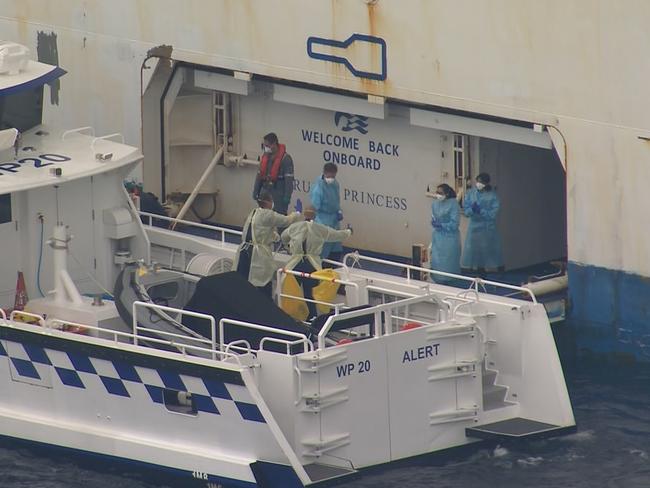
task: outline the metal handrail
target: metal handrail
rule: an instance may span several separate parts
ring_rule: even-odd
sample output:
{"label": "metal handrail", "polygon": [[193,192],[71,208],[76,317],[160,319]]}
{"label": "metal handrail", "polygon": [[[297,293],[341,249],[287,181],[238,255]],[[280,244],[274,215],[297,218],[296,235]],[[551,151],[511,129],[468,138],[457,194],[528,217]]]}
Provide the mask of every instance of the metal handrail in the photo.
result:
{"label": "metal handrail", "polygon": [[[45,328],[51,330],[59,330],[56,326],[57,324],[63,326],[65,325],[78,327],[90,330],[93,330],[113,335],[113,341],[118,343],[117,336],[126,337],[132,340],[133,338],[133,334],[116,330],[103,328],[98,326],[94,326],[66,320],[54,319],[46,323]],[[62,332],[68,332],[67,330]]]}
{"label": "metal handrail", "polygon": [[[479,301],[479,295],[475,289],[470,288],[459,293],[455,293],[444,290],[436,290],[433,292],[437,295],[445,295],[446,298],[457,300],[464,300],[470,303],[475,303]],[[366,290],[371,291],[376,291],[383,293],[400,296],[411,297],[419,296],[417,293],[411,293],[404,291],[397,291],[394,289],[381,287],[373,285],[366,286]],[[432,293],[428,285],[425,287],[415,285],[412,283],[401,283],[397,281],[383,279],[373,276],[371,281],[377,281],[381,283],[387,283],[398,286],[410,288],[414,290],[422,291],[426,289],[427,293]],[[482,297],[480,300],[483,303],[488,303],[492,305],[495,305],[511,307],[512,305]],[[477,298],[474,301],[467,298],[462,298],[462,295],[467,294],[467,292],[475,293]]]}
{"label": "metal handrail", "polygon": [[91,149],[94,154],[95,151],[96,143],[101,140],[109,140],[115,138],[120,138],[122,144],[126,143],[125,142],[125,139],[123,134],[119,133],[112,133],[114,134],[110,134],[102,136],[96,137],[92,140],[91,145]]}
{"label": "metal handrail", "polygon": [[309,352],[313,350],[313,346],[307,337],[303,334],[295,332],[262,325],[249,322],[241,321],[232,319],[222,318],[219,322],[219,344],[222,351],[224,350],[224,325],[228,324],[240,327],[263,331],[266,332],[270,332],[300,339],[304,346],[304,352]]}
{"label": "metal handrail", "polygon": [[[337,278],[333,279],[320,276],[312,276],[317,270],[311,273],[299,272],[281,267],[276,272],[276,303],[278,303],[278,298],[282,295],[281,291],[283,281],[282,280],[282,274],[288,274],[305,278],[334,283],[355,288],[358,294],[359,288],[359,284],[357,283]],[[301,298],[307,301],[310,299]],[[300,297],[294,297],[297,299],[301,299]]]}
{"label": "metal handrail", "polygon": [[[252,349],[250,344],[249,341],[243,339],[241,340],[234,341],[226,345],[225,353],[230,353],[230,349],[236,349],[245,351],[246,354],[250,354]],[[237,344],[241,344],[246,347],[243,347]]]}
{"label": "metal handrail", "polygon": [[91,136],[95,137],[95,132],[93,127],[89,126],[85,126],[87,127],[82,127],[68,130],[63,132],[61,137],[62,141],[65,141],[66,137],[72,134],[77,133],[81,133],[85,131],[89,131]]}
{"label": "metal handrail", "polygon": [[277,297],[284,298],[294,299],[296,300],[311,303],[323,305],[333,308],[337,311],[342,307],[346,307],[344,302],[333,303],[312,299],[308,299],[304,297],[292,295],[288,295],[283,293],[279,293]]}
{"label": "metal handrail", "polygon": [[138,211],[140,215],[148,218],[147,226],[153,227],[153,219],[158,219],[177,224],[181,224],[193,227],[211,230],[221,233],[221,242],[225,244],[225,234],[241,237],[243,232],[212,225],[194,222],[151,213],[142,211]]}
{"label": "metal handrail", "polygon": [[[65,325],[78,327],[86,329],[90,331],[95,331],[113,335],[113,341],[117,343],[119,337],[128,338],[134,345],[139,347],[135,340],[137,336],[132,333],[115,330],[66,320],[56,319],[43,322],[43,328],[47,330],[59,330],[55,325]],[[181,348],[184,355],[186,349],[204,352],[215,352],[214,350],[203,347],[180,344],[170,341],[151,337],[147,337],[146,341]],[[236,354],[225,351],[215,351],[220,357],[233,358],[241,366],[241,362]],[[0,316],[6,319],[6,315],[0,311]],[[27,314],[27,312],[16,311],[16,313],[22,313]],[[40,317],[34,314],[28,314],[31,316]],[[72,333],[65,331],[59,331],[65,333]],[[163,331],[154,331],[158,333]]]}
{"label": "metal handrail", "polygon": [[329,332],[334,323],[341,320],[353,318],[365,315],[374,314],[375,318],[374,337],[380,337],[384,335],[381,326],[379,318],[380,314],[385,311],[393,308],[406,306],[412,304],[427,301],[433,301],[440,304],[438,298],[431,294],[413,297],[397,301],[375,306],[368,308],[352,311],[343,312],[329,317],[321,329],[318,335],[318,349],[325,349],[325,338]]}
{"label": "metal handrail", "polygon": [[374,258],[362,255],[356,252],[346,254],[342,261],[347,265],[348,260],[353,259],[355,263],[361,260],[395,267],[406,270],[407,274],[406,278],[410,283],[411,279],[411,272],[415,271],[422,273],[450,278],[471,283],[470,287],[476,288],[477,293],[479,284],[488,285],[520,292],[529,295],[533,303],[537,304],[536,297],[532,291],[523,287],[476,278],[444,272],[397,262]]}
{"label": "metal handrail", "polygon": [[[261,350],[265,350],[263,345],[268,342],[280,344],[285,345],[287,349],[286,354],[290,355],[291,350],[291,346],[303,344],[305,343],[303,339],[299,339],[295,341],[290,341],[282,339],[271,337],[265,337],[260,341],[259,348]],[[308,343],[311,345],[311,342]]]}
{"label": "metal handrail", "polygon": [[206,338],[200,338],[192,336],[173,333],[161,330],[138,326],[138,331],[148,332],[158,334],[169,337],[181,339],[185,339],[197,342],[211,345],[211,341]]}
{"label": "metal handrail", "polygon": [[[190,311],[182,310],[171,307],[160,305],[139,301],[134,301],[132,307],[132,323],[134,338],[134,344],[138,346],[138,335],[137,333],[139,328],[137,320],[137,311],[138,307],[176,313],[187,316],[206,320],[210,322],[212,355],[212,359],[216,360],[217,345],[216,340],[216,322],[213,316],[205,314]],[[220,343],[220,349],[223,353],[222,345]]]}

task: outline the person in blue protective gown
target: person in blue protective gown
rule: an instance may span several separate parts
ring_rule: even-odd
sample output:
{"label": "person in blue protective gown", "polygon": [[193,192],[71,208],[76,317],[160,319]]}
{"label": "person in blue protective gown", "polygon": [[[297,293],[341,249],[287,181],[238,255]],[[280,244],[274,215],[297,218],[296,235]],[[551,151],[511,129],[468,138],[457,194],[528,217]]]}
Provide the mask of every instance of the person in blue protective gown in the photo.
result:
{"label": "person in blue protective gown", "polygon": [[[310,190],[309,196],[313,207],[317,212],[315,222],[337,230],[339,229],[339,223],[343,218],[340,203],[340,189],[339,184],[336,178],[338,167],[333,163],[326,163],[323,168],[323,172],[313,184]],[[340,261],[343,248],[341,242],[326,242],[323,247],[321,255],[321,259],[328,259],[336,261]]]}
{"label": "person in blue protective gown", "polygon": [[486,173],[481,173],[476,178],[475,186],[466,193],[463,204],[464,215],[470,219],[464,246],[462,260],[462,268],[470,270],[476,270],[480,276],[485,274],[486,269],[503,269],[503,260],[499,233],[497,227],[497,220],[500,204],[498,197],[490,184],[490,176]]}
{"label": "person in blue protective gown", "polygon": [[[448,184],[442,184],[437,187],[432,206],[431,224],[433,229],[432,233],[430,266],[432,270],[456,274],[460,274],[460,266],[461,248],[459,227],[460,219],[460,210],[454,190]],[[454,279],[433,274],[432,277],[435,282],[439,283],[452,284]]]}

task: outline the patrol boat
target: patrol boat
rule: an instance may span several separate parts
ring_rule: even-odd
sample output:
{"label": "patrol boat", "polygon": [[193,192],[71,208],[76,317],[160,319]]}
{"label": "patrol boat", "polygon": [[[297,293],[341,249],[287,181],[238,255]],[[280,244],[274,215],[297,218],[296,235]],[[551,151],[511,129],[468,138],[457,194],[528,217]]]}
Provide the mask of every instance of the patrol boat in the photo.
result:
{"label": "patrol boat", "polygon": [[[529,289],[453,275],[463,287],[440,286],[427,279],[441,273],[352,253],[334,265],[339,290],[332,302],[319,304],[330,310],[310,325],[296,321],[229,272],[236,249],[237,231],[139,212],[122,182],[143,158],[138,149],[124,144],[117,133],[99,137],[88,127],[66,131],[37,124],[0,152],[0,187],[9,217],[3,228],[2,266],[19,266],[30,294],[44,295],[0,315],[0,436],[159,467],[199,487],[302,487],[338,479],[381,464],[467,445],[486,438],[513,438],[554,434],[573,429],[576,424],[546,311]],[[403,277],[372,271],[376,265],[398,268]],[[516,299],[489,292],[502,288],[528,298]],[[288,296],[279,285],[275,303],[301,298]],[[278,283],[293,273],[279,264]],[[259,321],[240,319],[258,313]],[[15,130],[3,135],[15,140]],[[21,285],[18,298],[26,298]]]}

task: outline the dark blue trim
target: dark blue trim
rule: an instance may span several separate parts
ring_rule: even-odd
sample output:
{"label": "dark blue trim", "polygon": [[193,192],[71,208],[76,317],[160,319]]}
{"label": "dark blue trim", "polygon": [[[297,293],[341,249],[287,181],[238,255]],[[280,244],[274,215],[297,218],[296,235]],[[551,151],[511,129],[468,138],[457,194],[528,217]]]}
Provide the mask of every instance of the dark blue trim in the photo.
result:
{"label": "dark blue trim", "polygon": [[68,352],[67,354],[72,364],[76,371],[81,372],[93,374],[97,374],[95,369],[88,356],[83,355],[72,352]]}
{"label": "dark blue trim", "polygon": [[0,356],[8,356],[8,355],[1,342],[0,343]]}
{"label": "dark blue trim", "polygon": [[29,361],[17,358],[11,358],[12,363],[13,363],[16,370],[20,376],[22,376],[40,380],[40,376],[38,372],[31,361]]}
{"label": "dark blue trim", "polygon": [[118,361],[113,361],[113,365],[120,378],[123,380],[128,381],[139,383],[144,383],[133,366],[129,364]]}
{"label": "dark blue trim", "polygon": [[235,401],[235,405],[236,405],[242,417],[246,420],[259,422],[266,423],[264,418],[257,405],[243,402],[239,402]]}
{"label": "dark blue trim", "polygon": [[228,400],[232,400],[232,398],[224,383],[204,378],[203,382],[211,397],[213,397]]}
{"label": "dark blue trim", "polygon": [[124,385],[120,379],[113,378],[102,376],[100,374],[100,378],[106,389],[109,394],[131,398]]}
{"label": "dark blue trim", "polygon": [[569,286],[569,301],[568,320],[576,329],[576,339],[578,348],[587,353],[592,353],[622,356],[644,362],[650,362],[650,279],[642,276],[609,269],[570,262],[568,266]]}
{"label": "dark blue trim", "polygon": [[164,404],[164,389],[160,387],[152,385],[145,384],[145,388],[146,388],[151,398],[154,403]]}
{"label": "dark blue trim", "polygon": [[177,374],[185,375],[207,379],[211,382],[231,384],[245,386],[240,372],[236,371],[186,362],[182,359],[166,358],[118,349],[113,347],[91,344],[52,336],[17,328],[0,327],[0,339],[26,344],[30,344],[67,353],[76,371],[97,374],[94,367],[88,358],[90,357],[110,361],[114,363],[127,363],[134,366],[158,370],[172,370]]}
{"label": "dark blue trim", "polygon": [[[387,45],[385,40],[379,37],[359,33],[355,33],[343,41],[312,36],[307,39],[307,53],[310,58],[325,61],[342,64],[356,77],[382,81],[386,80],[387,76]],[[368,72],[361,70],[357,70],[347,58],[340,56],[330,55],[314,52],[313,45],[321,45],[338,48],[346,49],[356,41],[366,42],[379,45],[381,49],[381,73]]]}
{"label": "dark blue trim", "polygon": [[66,71],[59,67],[55,67],[54,69],[39,77],[18,85],[14,85],[4,89],[0,89],[0,97],[10,95],[24,91],[31,90],[42,87],[42,86],[55,80],[66,74]]}
{"label": "dark blue trim", "polygon": [[219,415],[220,412],[214,403],[211,397],[203,395],[193,393],[192,397],[196,410],[203,412],[215,414]]}
{"label": "dark blue trim", "polygon": [[32,362],[51,366],[52,364],[44,349],[40,347],[29,344],[23,344],[23,348]]}
{"label": "dark blue trim", "polygon": [[85,385],[84,385],[76,371],[65,368],[55,367],[57,373],[63,384],[74,387],[85,389]]}
{"label": "dark blue trim", "polygon": [[188,391],[187,388],[178,374],[164,370],[160,370],[158,373],[163,383],[166,388],[175,390],[180,391]]}

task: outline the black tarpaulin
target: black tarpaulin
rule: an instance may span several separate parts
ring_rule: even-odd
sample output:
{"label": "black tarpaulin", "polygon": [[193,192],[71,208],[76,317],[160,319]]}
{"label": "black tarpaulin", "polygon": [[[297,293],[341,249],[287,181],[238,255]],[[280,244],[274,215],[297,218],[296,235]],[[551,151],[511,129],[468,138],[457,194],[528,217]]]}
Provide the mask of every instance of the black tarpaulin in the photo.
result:
{"label": "black tarpaulin", "polygon": [[[273,301],[250,284],[242,275],[234,271],[201,278],[192,297],[184,309],[214,316],[216,323],[216,334],[218,334],[219,321],[224,318],[253,323],[304,334],[310,337],[310,329],[281,310]],[[255,330],[227,324],[224,328],[224,343],[245,339],[255,348],[259,348],[259,341],[264,337],[273,337],[289,340],[296,340],[288,336]],[[183,324],[206,337],[211,338],[210,325],[208,321],[200,318],[184,317]],[[270,350],[278,350],[278,347],[271,347]]]}

